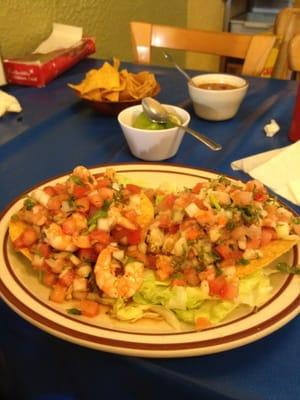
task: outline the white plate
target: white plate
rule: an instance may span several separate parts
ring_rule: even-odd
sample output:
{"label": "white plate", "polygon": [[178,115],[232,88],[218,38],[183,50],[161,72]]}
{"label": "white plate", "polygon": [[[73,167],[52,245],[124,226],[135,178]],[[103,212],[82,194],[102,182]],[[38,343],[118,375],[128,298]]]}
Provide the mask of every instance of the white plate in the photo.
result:
{"label": "white plate", "polygon": [[[65,310],[67,306],[59,306],[48,301],[48,289],[39,282],[35,274],[24,257],[15,253],[8,238],[8,225],[10,218],[22,205],[21,197],[13,202],[4,213],[0,222],[0,243],[1,247],[0,258],[0,293],[4,301],[18,314],[36,326],[62,339],[85,346],[99,350],[127,355],[147,357],[182,357],[209,354],[227,350],[247,344],[263,337],[280,328],[297,315],[300,309],[300,276],[277,275],[274,285],[274,290],[269,300],[255,312],[251,312],[245,309],[241,309],[221,324],[203,331],[195,331],[185,325],[182,326],[182,330],[174,332],[165,322],[141,321],[135,324],[123,323],[112,320],[104,314],[92,319],[69,315]],[[137,163],[112,165],[120,174],[126,175],[135,180],[149,186],[156,186],[160,184],[184,187],[190,187],[200,180],[215,177],[215,173],[208,171],[168,164],[155,164]],[[298,248],[295,248],[283,257],[296,266],[298,260]],[[92,169],[92,172],[102,172],[108,165]],[[61,177],[52,181],[65,179]]]}

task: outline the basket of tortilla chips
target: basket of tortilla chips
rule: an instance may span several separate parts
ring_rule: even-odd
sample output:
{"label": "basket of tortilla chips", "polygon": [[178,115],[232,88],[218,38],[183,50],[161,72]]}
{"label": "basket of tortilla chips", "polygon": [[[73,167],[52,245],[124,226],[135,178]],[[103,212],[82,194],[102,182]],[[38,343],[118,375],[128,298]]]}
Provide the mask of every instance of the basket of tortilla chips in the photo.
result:
{"label": "basket of tortilla chips", "polygon": [[126,69],[119,70],[120,62],[118,59],[114,59],[112,65],[105,61],[100,69],[91,69],[79,84],[68,84],[69,87],[75,90],[79,97],[95,109],[104,114],[114,116],[127,107],[134,105],[139,104],[143,98],[148,96],[153,97],[159,93],[160,87],[153,73],[146,71],[135,73],[130,72]]}

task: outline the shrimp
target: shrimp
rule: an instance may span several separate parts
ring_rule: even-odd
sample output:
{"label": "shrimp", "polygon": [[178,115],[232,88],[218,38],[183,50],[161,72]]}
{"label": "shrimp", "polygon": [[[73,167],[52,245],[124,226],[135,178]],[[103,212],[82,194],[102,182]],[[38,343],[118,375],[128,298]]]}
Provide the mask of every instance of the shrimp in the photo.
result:
{"label": "shrimp", "polygon": [[55,223],[51,223],[47,229],[43,229],[46,236],[46,240],[54,249],[62,251],[67,251],[72,252],[76,250],[78,248],[73,244],[73,239],[71,235],[64,234],[62,229],[61,226]]}
{"label": "shrimp", "polygon": [[[119,260],[124,255],[122,250],[120,250],[116,247],[107,247],[102,250],[97,259],[94,271],[95,275],[95,279],[98,286],[106,295],[112,298],[129,298],[133,296],[142,284],[143,280],[144,264],[140,261],[135,260],[127,263],[123,266]],[[120,270],[123,270],[123,274],[119,274]],[[114,258],[114,253],[117,258]]]}
{"label": "shrimp", "polygon": [[76,166],[73,171],[73,175],[74,175],[80,178],[84,183],[89,184],[93,183],[94,184],[96,183],[96,179],[91,173],[88,169],[83,166]]}
{"label": "shrimp", "polygon": [[19,213],[19,215],[20,219],[24,221],[33,225],[37,225],[40,226],[44,225],[47,221],[48,217],[48,212],[46,208],[38,204],[31,209],[32,210],[22,209]]}

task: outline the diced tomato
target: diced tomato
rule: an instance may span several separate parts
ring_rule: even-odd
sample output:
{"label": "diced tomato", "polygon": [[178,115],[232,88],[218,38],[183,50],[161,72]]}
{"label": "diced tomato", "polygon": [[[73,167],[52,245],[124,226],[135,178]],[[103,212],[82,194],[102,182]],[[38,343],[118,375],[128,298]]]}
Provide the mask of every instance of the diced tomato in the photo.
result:
{"label": "diced tomato", "polygon": [[196,329],[201,330],[205,329],[211,326],[211,323],[207,318],[203,317],[198,317],[195,322]]}
{"label": "diced tomato", "polygon": [[45,285],[51,287],[56,283],[57,279],[57,275],[52,272],[48,271],[46,271],[43,273],[43,277],[42,280]]}
{"label": "diced tomato", "polygon": [[75,220],[72,218],[67,218],[62,224],[62,229],[63,233],[68,234],[66,235],[71,235],[76,232],[77,228]]}
{"label": "diced tomato", "polygon": [[201,232],[200,230],[194,227],[189,227],[184,233],[185,236],[187,240],[195,240],[200,237]]}
{"label": "diced tomato", "polygon": [[50,210],[59,210],[61,206],[62,202],[62,201],[59,195],[55,195],[50,198],[47,204],[47,208]]}
{"label": "diced tomato", "polygon": [[203,182],[198,182],[192,189],[192,193],[199,194],[200,191],[203,185]]}
{"label": "diced tomato", "polygon": [[255,201],[263,202],[268,199],[268,194],[262,191],[258,191],[254,193],[253,197]]}
{"label": "diced tomato", "polygon": [[47,186],[43,188],[43,191],[49,195],[52,196],[56,195],[57,192],[55,191],[54,187],[51,186]]}
{"label": "diced tomato", "polygon": [[262,228],[261,237],[261,247],[265,246],[266,245],[272,240],[276,239],[277,235],[275,230],[272,228],[264,227]]}
{"label": "diced tomato", "polygon": [[58,281],[60,285],[67,287],[69,287],[72,283],[74,279],[75,275],[74,271],[71,269],[69,269],[69,270],[65,272],[59,277]]}
{"label": "diced tomato", "polygon": [[171,281],[171,286],[185,286],[187,285],[187,281],[186,283],[185,279],[176,278]]}
{"label": "diced tomato", "polygon": [[67,289],[66,287],[59,284],[55,284],[52,288],[51,292],[50,293],[49,299],[54,302],[59,303],[63,303],[65,298]]}
{"label": "diced tomato", "polygon": [[90,217],[94,215],[98,210],[99,212],[99,208],[91,204],[90,203],[90,207],[88,212],[88,216]]}
{"label": "diced tomato", "polygon": [[170,214],[162,213],[159,216],[159,227],[163,229],[168,229],[172,224],[172,222]]}
{"label": "diced tomato", "polygon": [[79,307],[82,314],[83,315],[89,317],[93,317],[99,314],[100,310],[100,307],[98,303],[94,301],[84,299],[80,301],[80,305]]}
{"label": "diced tomato", "polygon": [[235,250],[231,249],[229,245],[225,244],[220,244],[216,246],[215,249],[220,256],[225,260],[230,260],[234,261],[239,260],[242,256],[243,252],[239,250]]}
{"label": "diced tomato", "polygon": [[97,259],[98,255],[94,248],[81,248],[78,253],[78,255],[81,261],[86,262],[95,262]]}
{"label": "diced tomato", "polygon": [[255,238],[249,239],[247,241],[246,248],[251,249],[258,249],[261,245],[261,238],[259,237]]}
{"label": "diced tomato", "polygon": [[97,242],[105,245],[109,244],[111,240],[110,235],[110,233],[106,231],[98,229],[95,229],[89,233],[89,237],[92,244],[97,243]]}
{"label": "diced tomato", "polygon": [[83,213],[87,213],[89,211],[90,207],[90,203],[88,197],[82,197],[80,198],[75,200],[75,205],[78,210]]}
{"label": "diced tomato", "polygon": [[169,194],[165,196],[158,205],[158,209],[162,211],[163,211],[167,210],[172,209],[176,199],[176,195],[173,194]]}
{"label": "diced tomato", "polygon": [[219,276],[214,279],[208,281],[209,284],[210,294],[214,296],[217,296],[223,299],[232,300],[237,296],[238,292],[238,286],[237,282],[228,282],[224,276]]}
{"label": "diced tomato", "polygon": [[14,246],[17,248],[27,248],[33,245],[38,239],[38,235],[36,231],[32,228],[28,227],[29,228],[25,228],[25,229],[22,233],[14,242]]}
{"label": "diced tomato", "polygon": [[156,262],[157,256],[154,254],[148,254],[147,257],[147,267],[151,269],[155,269],[156,267]]}
{"label": "diced tomato", "polygon": [[25,247],[21,236],[23,235],[20,235],[17,239],[13,241],[13,244],[16,249],[20,249]]}
{"label": "diced tomato", "polygon": [[102,178],[101,178],[97,180],[97,184],[98,188],[106,187],[110,186],[111,182],[109,178],[104,177]]}
{"label": "diced tomato", "polygon": [[39,252],[42,257],[46,257],[46,258],[50,256],[50,246],[48,244],[44,243],[38,243],[37,248],[38,254]]}
{"label": "diced tomato", "polygon": [[171,225],[167,228],[167,231],[172,234],[176,233],[179,229],[180,225],[178,224],[173,224]]}
{"label": "diced tomato", "polygon": [[125,212],[124,211],[124,216],[130,221],[134,223],[136,223],[138,214],[137,213],[135,210],[129,210]]}
{"label": "diced tomato", "polygon": [[220,244],[216,246],[215,249],[220,256],[224,259],[232,258],[231,257],[232,249],[228,246],[230,245],[222,244]]}
{"label": "diced tomato", "polygon": [[133,194],[139,194],[141,191],[141,187],[137,185],[133,184],[127,184],[126,187],[126,189],[130,191]]}
{"label": "diced tomato", "polygon": [[66,185],[61,183],[56,183],[54,187],[54,191],[55,190],[57,194],[61,194],[66,193]]}
{"label": "diced tomato", "polygon": [[119,242],[123,239],[125,238],[127,242],[128,245],[134,245],[140,243],[140,242],[142,238],[141,230],[139,229],[135,230],[131,230],[121,227],[116,227],[116,228],[112,230],[111,234],[113,239]]}
{"label": "diced tomato", "polygon": [[75,183],[73,190],[73,195],[74,195],[76,199],[83,197],[85,197],[88,191],[88,187],[85,185],[76,185]]}
{"label": "diced tomato", "polygon": [[142,237],[141,236],[141,230],[137,229],[139,230],[128,230],[127,235],[126,235],[128,240],[128,244],[130,245],[134,245],[140,243]]}
{"label": "diced tomato", "polygon": [[93,248],[96,254],[98,255],[106,246],[106,245],[99,243],[95,243],[93,246]]}

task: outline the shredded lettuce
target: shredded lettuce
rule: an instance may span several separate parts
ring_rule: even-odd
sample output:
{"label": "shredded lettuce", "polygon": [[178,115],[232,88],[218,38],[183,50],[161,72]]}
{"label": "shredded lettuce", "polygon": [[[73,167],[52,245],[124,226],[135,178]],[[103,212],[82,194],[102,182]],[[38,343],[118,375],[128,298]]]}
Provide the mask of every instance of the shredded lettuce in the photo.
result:
{"label": "shredded lettuce", "polygon": [[207,318],[213,325],[223,320],[235,309],[240,305],[247,305],[251,307],[257,306],[265,302],[268,298],[272,289],[270,281],[269,274],[262,269],[240,280],[238,299],[234,301],[224,300],[213,298],[204,290],[200,287],[178,286],[170,286],[168,281],[161,281],[157,280],[154,272],[150,270],[146,270],[143,284],[137,293],[134,295],[131,303],[127,304],[122,300],[117,300],[114,305],[113,310],[113,315],[120,320],[135,321],[146,316],[150,313],[157,313],[167,321],[172,326],[178,328],[176,320],[191,324],[195,324],[199,317]]}
{"label": "shredded lettuce", "polygon": [[252,307],[258,306],[266,301],[268,298],[272,289],[269,276],[265,273],[264,269],[261,269],[252,274],[241,279],[239,283],[239,303],[251,306]]}

